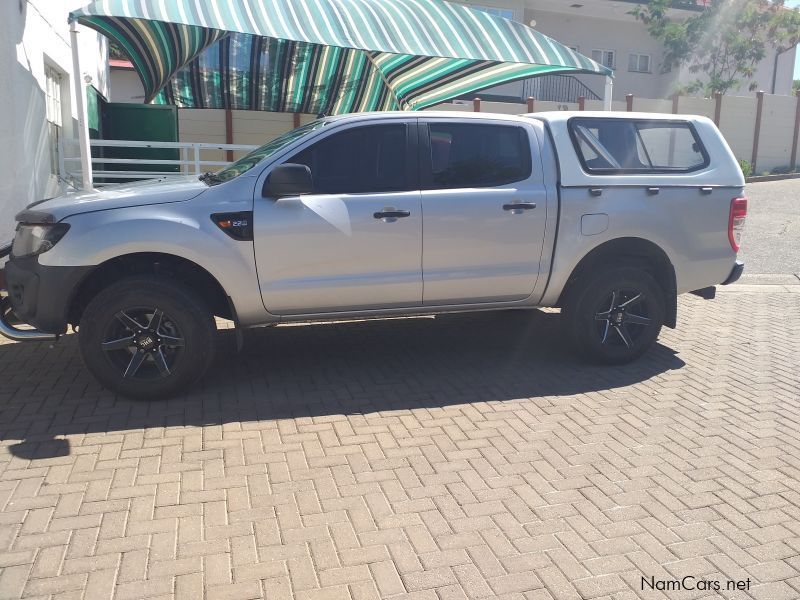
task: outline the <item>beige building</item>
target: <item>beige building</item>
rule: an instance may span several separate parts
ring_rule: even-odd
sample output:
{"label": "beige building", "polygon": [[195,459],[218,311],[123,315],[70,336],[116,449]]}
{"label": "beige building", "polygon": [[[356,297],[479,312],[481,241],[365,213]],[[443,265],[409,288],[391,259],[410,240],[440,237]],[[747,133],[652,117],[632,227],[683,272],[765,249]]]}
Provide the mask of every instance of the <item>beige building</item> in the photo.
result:
{"label": "beige building", "polygon": [[[614,98],[619,100],[629,93],[639,97],[658,99],[670,97],[679,86],[697,77],[684,69],[662,74],[663,46],[651,37],[644,26],[629,13],[637,3],[631,0],[580,0],[576,2],[561,0],[453,0],[508,18],[520,21],[598,61],[615,69]],[[776,54],[774,49],[768,48],[767,56],[758,66],[755,76],[759,89],[777,95],[791,95],[795,56],[795,51],[778,56],[776,73]],[[490,93],[511,98],[521,98],[528,90],[522,82],[494,88]],[[604,80],[596,76],[580,76],[577,78],[598,97],[603,98]],[[690,16],[691,12],[685,9],[674,9],[675,17]],[[752,95],[746,85],[730,95]],[[560,98],[564,101],[574,101],[574,98]],[[775,89],[771,88],[775,72]]]}

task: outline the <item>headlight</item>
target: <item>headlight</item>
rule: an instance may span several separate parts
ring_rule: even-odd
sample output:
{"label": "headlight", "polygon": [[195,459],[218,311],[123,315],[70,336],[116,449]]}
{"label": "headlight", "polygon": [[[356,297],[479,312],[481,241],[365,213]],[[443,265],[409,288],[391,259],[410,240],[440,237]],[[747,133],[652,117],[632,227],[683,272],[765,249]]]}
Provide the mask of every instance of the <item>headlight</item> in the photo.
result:
{"label": "headlight", "polygon": [[15,257],[25,257],[38,255],[49,250],[66,234],[69,229],[69,225],[65,223],[47,224],[26,224],[20,223],[17,227],[12,249],[12,255]]}

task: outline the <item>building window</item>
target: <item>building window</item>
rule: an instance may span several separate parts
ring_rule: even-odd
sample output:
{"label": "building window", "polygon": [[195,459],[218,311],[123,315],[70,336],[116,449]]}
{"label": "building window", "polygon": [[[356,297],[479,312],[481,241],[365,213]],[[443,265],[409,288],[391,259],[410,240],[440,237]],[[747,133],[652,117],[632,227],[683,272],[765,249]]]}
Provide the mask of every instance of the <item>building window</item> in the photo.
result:
{"label": "building window", "polygon": [[650,73],[650,63],[651,57],[647,54],[631,53],[629,56],[629,72]]}
{"label": "building window", "polygon": [[515,16],[513,9],[508,9],[492,7],[487,7],[478,5],[474,5],[470,4],[470,8],[496,16],[504,18],[511,20],[514,20]]}
{"label": "building window", "polygon": [[53,67],[46,65],[45,70],[46,87],[45,91],[46,101],[46,119],[48,123],[50,142],[49,150],[51,167],[51,172],[54,176],[59,174],[59,145],[63,132],[62,90],[63,80],[63,74]]}
{"label": "building window", "polygon": [[615,69],[615,51],[611,50],[602,50],[596,49],[592,51],[592,59],[596,62],[611,69]]}

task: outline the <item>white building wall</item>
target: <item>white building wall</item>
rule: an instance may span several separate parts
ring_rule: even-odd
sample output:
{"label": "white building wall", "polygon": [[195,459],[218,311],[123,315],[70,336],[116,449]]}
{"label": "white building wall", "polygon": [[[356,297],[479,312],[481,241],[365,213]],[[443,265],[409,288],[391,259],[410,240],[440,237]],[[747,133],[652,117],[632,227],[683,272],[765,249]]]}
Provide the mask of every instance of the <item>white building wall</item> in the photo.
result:
{"label": "white building wall", "polygon": [[108,99],[111,102],[143,104],[144,100],[144,88],[138,73],[132,69],[112,68],[110,76],[112,84],[110,87]]}
{"label": "white building wall", "polygon": [[[45,96],[45,65],[55,68],[63,76],[61,89],[63,132],[64,137],[77,137],[77,113],[72,78],[72,59],[69,27],[67,23],[68,13],[84,4],[81,0],[1,0],[0,5],[0,72],[3,76],[0,94],[0,161],[4,173],[0,180],[0,242],[13,236],[13,216],[28,203],[58,194],[58,181],[51,174],[49,147],[49,130],[46,119]],[[105,38],[88,29],[82,28],[79,37],[83,72],[92,78],[92,82],[104,95],[108,90],[108,81]]]}

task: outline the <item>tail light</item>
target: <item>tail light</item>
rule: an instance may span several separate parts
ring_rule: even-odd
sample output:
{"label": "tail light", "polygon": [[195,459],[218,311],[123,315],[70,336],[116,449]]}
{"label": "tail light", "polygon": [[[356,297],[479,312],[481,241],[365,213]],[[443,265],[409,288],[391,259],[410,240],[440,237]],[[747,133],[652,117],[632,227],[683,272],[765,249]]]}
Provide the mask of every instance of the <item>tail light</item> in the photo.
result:
{"label": "tail light", "polygon": [[747,208],[748,202],[747,198],[736,198],[731,201],[729,217],[728,237],[732,248],[735,252],[739,252],[742,234],[747,214]]}

